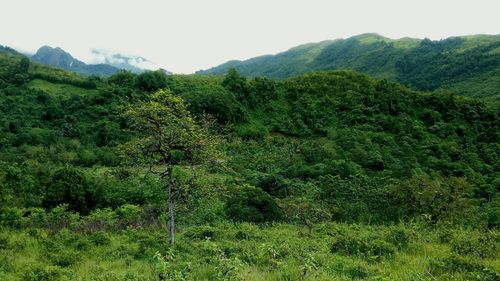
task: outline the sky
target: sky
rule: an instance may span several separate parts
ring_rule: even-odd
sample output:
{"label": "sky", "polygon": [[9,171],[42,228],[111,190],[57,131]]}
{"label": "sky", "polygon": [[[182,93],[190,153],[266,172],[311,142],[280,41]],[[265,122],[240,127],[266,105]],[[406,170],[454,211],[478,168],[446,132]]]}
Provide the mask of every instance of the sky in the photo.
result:
{"label": "sky", "polygon": [[9,46],[21,51],[34,53],[40,46],[47,45],[64,49],[75,57],[87,63],[99,62],[90,50],[97,49],[144,57],[161,67],[176,73],[191,73],[197,70],[209,68],[234,59],[246,59],[261,55],[278,53],[300,44],[347,37],[372,32],[394,39],[405,37],[441,39],[451,36],[475,34],[500,34],[500,0],[494,0],[347,0],[273,0],[180,0],[176,1],[164,0],[117,1],[113,0],[2,0],[0,7],[0,45]]}

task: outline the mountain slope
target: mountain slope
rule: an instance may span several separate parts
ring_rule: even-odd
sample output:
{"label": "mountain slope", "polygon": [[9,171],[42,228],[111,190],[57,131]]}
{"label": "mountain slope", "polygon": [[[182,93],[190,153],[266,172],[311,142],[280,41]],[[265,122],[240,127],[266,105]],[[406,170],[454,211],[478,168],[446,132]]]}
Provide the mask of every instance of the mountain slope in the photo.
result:
{"label": "mountain slope", "polygon": [[459,37],[452,37],[444,40],[436,41],[405,38],[394,40],[375,34],[364,34],[349,38],[302,45],[278,54],[258,57],[244,61],[231,61],[207,70],[196,72],[200,74],[225,74],[229,68],[235,68],[242,74],[246,76],[264,76],[274,78],[285,78],[317,70],[337,70],[348,69],[363,72],[378,77],[391,79],[416,89],[429,91],[441,89],[452,91],[462,95],[500,99],[500,76],[496,74],[500,71],[500,36],[479,35]]}
{"label": "mountain slope", "polygon": [[49,65],[66,70],[75,72],[87,75],[93,75],[108,76],[113,74],[119,71],[119,69],[115,67],[105,64],[92,64],[88,65],[81,61],[76,59],[66,52],[59,47],[53,48],[49,46],[42,46],[31,58],[34,60],[43,64]]}

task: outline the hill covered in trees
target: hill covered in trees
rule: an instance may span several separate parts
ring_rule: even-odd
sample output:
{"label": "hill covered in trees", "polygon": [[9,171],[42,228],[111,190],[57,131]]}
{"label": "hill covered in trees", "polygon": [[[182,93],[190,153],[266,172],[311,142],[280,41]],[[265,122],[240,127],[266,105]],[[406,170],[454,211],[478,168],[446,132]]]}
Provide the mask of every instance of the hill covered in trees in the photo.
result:
{"label": "hill covered in trees", "polygon": [[[5,280],[198,280],[264,279],[269,280],[350,280],[354,279],[405,280],[419,279],[498,280],[500,268],[498,252],[500,215],[500,117],[498,105],[487,101],[448,94],[418,92],[396,83],[350,71],[316,72],[279,80],[260,77],[246,78],[233,69],[223,76],[167,75],[161,71],[137,74],[121,71],[107,78],[86,77],[34,63],[14,52],[1,49],[0,59],[0,279]],[[125,109],[154,102],[159,89],[169,94],[179,107],[164,106],[169,115],[185,105],[189,112],[183,122],[195,122],[221,140],[216,147],[220,157],[206,164],[186,165],[190,152],[183,151],[181,143],[172,148],[172,184],[178,187],[175,209],[178,226],[177,245],[167,244],[167,204],[166,183],[147,165],[126,153],[130,144],[144,136],[124,113]]]}
{"label": "hill covered in trees", "polygon": [[497,99],[500,95],[500,36],[480,35],[457,37],[452,37],[442,40],[436,41],[405,38],[394,40],[375,34],[364,34],[349,38],[302,45],[278,54],[258,57],[243,61],[231,61],[207,70],[198,72],[200,74],[224,74],[231,68],[237,69],[242,75],[255,77],[262,76],[281,79],[319,70],[353,70],[362,72],[378,77],[396,81],[415,89],[427,91],[440,90],[449,91],[459,95]]}

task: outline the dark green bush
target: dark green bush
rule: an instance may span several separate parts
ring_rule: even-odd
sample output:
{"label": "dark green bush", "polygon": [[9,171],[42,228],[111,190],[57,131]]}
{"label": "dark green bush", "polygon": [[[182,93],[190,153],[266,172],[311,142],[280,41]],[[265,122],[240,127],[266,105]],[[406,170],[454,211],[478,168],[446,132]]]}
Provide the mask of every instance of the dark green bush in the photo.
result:
{"label": "dark green bush", "polygon": [[288,195],[289,191],[288,185],[285,182],[284,177],[274,174],[269,175],[264,175],[259,177],[256,181],[256,187],[260,188],[270,195],[275,197],[282,198],[286,197]]}
{"label": "dark green bush", "polygon": [[159,89],[165,88],[167,85],[167,77],[165,73],[161,70],[156,70],[158,71],[146,71],[136,76],[136,86],[141,90],[149,92],[155,91]]}
{"label": "dark green bush", "polygon": [[76,211],[82,213],[87,213],[93,207],[88,204],[90,200],[89,195],[88,184],[83,174],[72,166],[66,166],[65,167],[54,172],[54,173],[50,178],[47,186],[43,203],[45,207],[51,209],[61,204],[67,203],[70,210]]}
{"label": "dark green bush", "polygon": [[226,214],[232,219],[238,221],[246,221],[258,223],[279,220],[282,216],[282,212],[281,210],[271,196],[260,189],[249,186],[244,186],[237,190],[235,190],[233,196],[226,202]]}

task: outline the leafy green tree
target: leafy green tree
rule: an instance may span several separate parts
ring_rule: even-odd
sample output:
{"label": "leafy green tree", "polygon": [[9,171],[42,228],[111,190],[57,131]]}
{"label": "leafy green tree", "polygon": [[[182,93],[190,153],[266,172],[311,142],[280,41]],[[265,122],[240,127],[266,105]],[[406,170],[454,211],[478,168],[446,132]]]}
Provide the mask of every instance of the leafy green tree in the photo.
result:
{"label": "leafy green tree", "polygon": [[421,215],[428,216],[434,223],[440,219],[458,219],[464,212],[467,209],[473,205],[472,195],[475,188],[463,178],[454,177],[444,178],[431,178],[425,175],[415,176],[410,179],[404,181],[400,184],[392,187],[391,194],[396,201],[402,211],[407,215]]}
{"label": "leafy green tree", "polygon": [[246,99],[248,92],[248,88],[247,81],[245,77],[240,75],[236,69],[232,68],[230,69],[229,69],[222,83],[222,85],[230,91],[238,95],[236,96],[241,100]]}
{"label": "leafy green tree", "polygon": [[175,185],[173,172],[174,166],[182,164],[192,166],[202,163],[215,154],[216,138],[209,135],[207,126],[201,126],[194,120],[182,98],[173,95],[167,90],[159,90],[149,96],[149,100],[141,101],[126,108],[124,114],[130,121],[131,129],[135,131],[136,137],[124,146],[125,152],[141,163],[149,165],[150,171],[160,176],[165,182],[167,186],[168,196],[169,236],[170,243],[174,244],[174,198],[180,191],[180,187]]}
{"label": "leafy green tree", "polygon": [[[162,71],[160,70],[156,70],[158,71],[146,71],[140,74],[136,77],[136,84],[139,89],[144,91],[151,92],[164,88],[167,86],[167,78],[166,74]],[[121,79],[124,80],[126,79]]]}
{"label": "leafy green tree", "polygon": [[88,201],[88,197],[89,193],[88,189],[88,185],[83,174],[73,167],[69,166],[66,166],[58,170],[50,177],[46,190],[43,203],[45,207],[51,209],[61,204],[67,203],[70,210],[76,211],[82,213],[88,213],[92,206],[89,206]]}
{"label": "leafy green tree", "polygon": [[243,186],[242,188],[234,192],[233,196],[228,201],[226,207],[226,211],[230,218],[237,221],[247,221],[259,223],[277,220],[282,217],[282,211],[270,195],[260,189],[250,186]]}
{"label": "leafy green tree", "polygon": [[20,62],[19,65],[19,69],[21,73],[28,73],[28,70],[30,65],[30,61],[27,57],[23,57]]}

